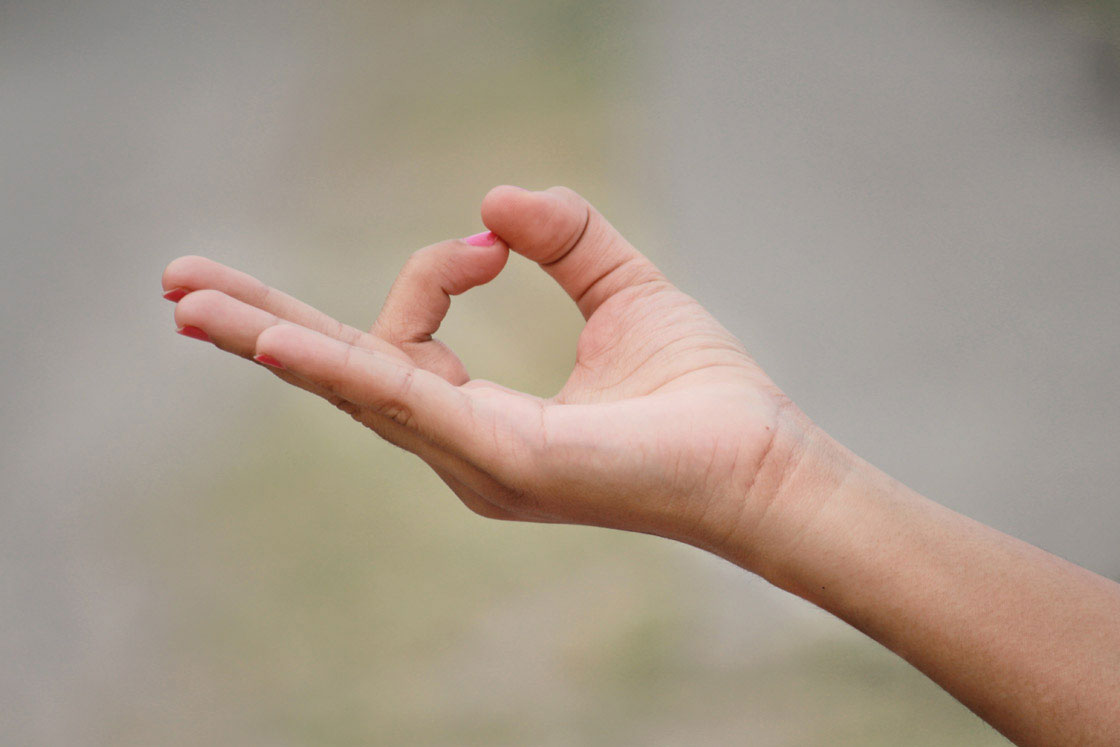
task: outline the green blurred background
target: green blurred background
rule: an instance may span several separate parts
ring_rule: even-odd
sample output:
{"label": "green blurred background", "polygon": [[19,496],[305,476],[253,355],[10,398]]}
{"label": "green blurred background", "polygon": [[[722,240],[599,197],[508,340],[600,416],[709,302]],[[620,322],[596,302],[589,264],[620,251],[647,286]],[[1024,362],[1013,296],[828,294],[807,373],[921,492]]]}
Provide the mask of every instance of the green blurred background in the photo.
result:
{"label": "green blurred background", "polygon": [[[823,9],[811,3],[349,2],[40,2],[0,2],[0,206],[3,210],[3,497],[0,503],[0,742],[5,744],[470,745],[983,745],[1005,741],[922,676],[854,631],[719,560],[665,541],[592,529],[487,522],[467,511],[419,461],[378,442],[346,417],[242,362],[172,333],[171,307],[159,299],[159,271],[179,253],[201,253],[242,268],[359,327],[370,323],[397,270],[415,247],[480,230],[477,205],[491,185],[573,186],[742,337],[807,411],[862,453],[935,498],[1108,574],[1118,573],[1114,457],[1116,336],[1120,183],[1116,3],[850,2]],[[563,383],[572,362],[580,315],[545,275],[517,257],[494,283],[456,300],[442,334],[475,374],[547,396]]]}

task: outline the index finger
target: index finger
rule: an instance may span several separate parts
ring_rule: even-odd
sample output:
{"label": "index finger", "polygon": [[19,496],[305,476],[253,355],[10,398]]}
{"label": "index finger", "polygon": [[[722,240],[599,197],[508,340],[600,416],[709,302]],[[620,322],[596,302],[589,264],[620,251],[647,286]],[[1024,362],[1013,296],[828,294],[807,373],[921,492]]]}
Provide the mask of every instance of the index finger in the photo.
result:
{"label": "index finger", "polygon": [[450,309],[451,298],[492,280],[501,272],[508,258],[508,248],[498,236],[489,232],[463,239],[440,242],[414,252],[405,264],[392,286],[372,330],[374,334],[396,345],[429,342]]}

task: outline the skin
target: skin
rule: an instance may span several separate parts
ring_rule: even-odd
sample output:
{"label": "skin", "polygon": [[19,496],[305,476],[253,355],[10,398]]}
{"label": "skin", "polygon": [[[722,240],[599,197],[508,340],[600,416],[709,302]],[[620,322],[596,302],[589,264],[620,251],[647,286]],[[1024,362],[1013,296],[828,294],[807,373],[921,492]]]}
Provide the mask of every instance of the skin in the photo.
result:
{"label": "skin", "polygon": [[[237,270],[200,257],[181,257],[167,266],[162,284],[175,300],[178,327],[202,330],[217,347],[250,360],[259,357],[277,377],[322,397],[387,440],[423,458],[473,512],[496,519],[587,524],[661,535],[714,552],[837,615],[901,655],[1017,744],[1120,744],[1120,585],[933,503],[856,457],[817,428],[765,375],[741,344],[694,300],[678,290],[583,199],[565,187],[532,192],[509,186],[492,189],[482,204],[482,221],[493,233],[489,247],[450,240],[419,250],[406,263],[369,333],[347,326]],[[559,393],[546,400],[471,377],[451,350],[433,338],[455,295],[494,279],[505,264],[510,248],[538,263],[575,301],[586,320],[572,373]]]}

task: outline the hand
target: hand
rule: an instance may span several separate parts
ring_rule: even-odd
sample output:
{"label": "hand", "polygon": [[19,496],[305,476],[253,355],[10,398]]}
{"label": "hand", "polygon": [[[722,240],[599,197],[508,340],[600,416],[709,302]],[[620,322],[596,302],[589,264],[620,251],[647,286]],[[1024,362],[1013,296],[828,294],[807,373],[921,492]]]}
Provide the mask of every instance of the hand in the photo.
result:
{"label": "hand", "polygon": [[[242,273],[198,257],[180,258],[163,275],[182,331],[269,366],[283,380],[320,395],[382,436],[424,458],[470,508],[486,517],[597,525],[660,534],[711,550],[830,611],[902,655],[1006,735],[1022,744],[1112,744],[1120,722],[1115,694],[1120,686],[1120,586],[927,500],[862,461],[811,425],[754,363],[740,344],[694,301],[679,291],[580,197],[562,187],[536,193],[501,186],[485,197],[481,216],[493,235],[433,245],[414,254],[400,274],[370,334],[346,326]],[[450,297],[495,278],[508,258],[508,246],[537,262],[573,297],[587,321],[578,341],[575,369],[558,395],[543,399],[470,378],[455,355],[432,337],[450,307]]]}
{"label": "hand", "polygon": [[[414,253],[397,279],[370,333],[348,327],[244,274],[200,257],[177,258],[164,272],[163,285],[177,305],[174,319],[189,333],[199,329],[223,350],[271,364],[278,377],[323,397],[389,441],[422,457],[471,510],[491,518],[588,524],[664,535],[717,551],[732,538],[738,548],[764,544],[757,531],[772,505],[793,449],[776,445],[778,428],[803,418],[736,340],[695,301],[676,288],[583,199],[564,187],[538,192],[498,186],[482,202],[482,219],[493,234],[436,244]],[[470,377],[452,351],[433,338],[455,295],[495,278],[508,258],[508,247],[539,263],[575,301],[587,322],[578,340],[575,368],[559,394],[545,400]]]}

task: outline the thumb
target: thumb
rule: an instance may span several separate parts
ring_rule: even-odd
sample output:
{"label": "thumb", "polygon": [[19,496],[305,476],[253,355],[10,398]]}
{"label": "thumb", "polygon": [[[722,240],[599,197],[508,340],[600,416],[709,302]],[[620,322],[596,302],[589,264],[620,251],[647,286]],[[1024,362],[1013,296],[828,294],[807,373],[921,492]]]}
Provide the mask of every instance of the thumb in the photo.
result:
{"label": "thumb", "polygon": [[582,197],[566,187],[553,187],[545,191],[533,192],[510,186],[500,186],[491,190],[485,198],[481,210],[483,223],[506,242],[511,249],[536,262],[562,286],[587,318],[608,298],[627,288],[652,282],[665,282],[665,278],[649,260],[631,245]]}

